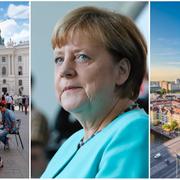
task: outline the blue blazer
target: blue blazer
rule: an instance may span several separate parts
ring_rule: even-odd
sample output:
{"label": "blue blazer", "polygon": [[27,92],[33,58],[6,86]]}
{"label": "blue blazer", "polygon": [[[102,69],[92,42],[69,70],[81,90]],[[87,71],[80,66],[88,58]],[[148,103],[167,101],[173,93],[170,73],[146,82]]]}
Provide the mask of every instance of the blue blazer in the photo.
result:
{"label": "blue blazer", "polygon": [[47,168],[43,174],[41,178],[148,178],[148,117],[146,113],[142,110],[135,109],[121,114],[80,148],[77,150],[77,146],[84,134],[83,130],[78,131],[67,140],[60,148],[50,162]]}

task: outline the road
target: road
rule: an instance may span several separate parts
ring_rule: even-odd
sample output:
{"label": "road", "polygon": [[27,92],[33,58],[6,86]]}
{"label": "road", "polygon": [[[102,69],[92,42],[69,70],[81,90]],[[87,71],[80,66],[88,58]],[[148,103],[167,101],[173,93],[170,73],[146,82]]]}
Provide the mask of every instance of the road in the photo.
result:
{"label": "road", "polygon": [[[155,148],[151,149],[151,163],[150,161],[151,167],[151,178],[175,178],[176,176],[176,156],[177,152],[179,155],[180,151],[180,137],[178,137],[173,139]],[[153,157],[158,153],[162,154],[160,155],[162,156],[156,159]]]}

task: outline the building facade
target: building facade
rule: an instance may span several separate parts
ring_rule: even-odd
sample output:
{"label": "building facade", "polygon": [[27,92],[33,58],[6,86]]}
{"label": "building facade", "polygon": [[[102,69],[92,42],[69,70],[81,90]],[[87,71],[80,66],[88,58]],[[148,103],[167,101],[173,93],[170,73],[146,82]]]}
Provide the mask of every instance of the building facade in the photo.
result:
{"label": "building facade", "polygon": [[0,93],[1,95],[7,93],[14,96],[15,95],[29,95],[29,43],[28,41],[24,42],[21,42],[17,45],[10,40],[6,47],[4,44],[4,41],[0,33]]}
{"label": "building facade", "polygon": [[160,84],[161,89],[165,89],[167,93],[168,89],[168,82],[166,81],[161,81]]}
{"label": "building facade", "polygon": [[177,83],[170,83],[168,87],[171,92],[175,92],[180,91],[180,83],[179,82]]}

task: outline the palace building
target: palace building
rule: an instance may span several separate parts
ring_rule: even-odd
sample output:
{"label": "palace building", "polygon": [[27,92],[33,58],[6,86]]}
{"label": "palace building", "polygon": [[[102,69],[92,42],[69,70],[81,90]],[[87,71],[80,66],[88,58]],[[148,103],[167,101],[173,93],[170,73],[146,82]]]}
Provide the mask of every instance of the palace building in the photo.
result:
{"label": "palace building", "polygon": [[19,44],[14,43],[10,38],[10,40],[7,44],[7,45],[4,44],[4,40],[1,36],[1,29],[0,32],[0,91],[1,95],[7,93],[14,96],[15,95],[29,95],[29,41],[19,42]]}

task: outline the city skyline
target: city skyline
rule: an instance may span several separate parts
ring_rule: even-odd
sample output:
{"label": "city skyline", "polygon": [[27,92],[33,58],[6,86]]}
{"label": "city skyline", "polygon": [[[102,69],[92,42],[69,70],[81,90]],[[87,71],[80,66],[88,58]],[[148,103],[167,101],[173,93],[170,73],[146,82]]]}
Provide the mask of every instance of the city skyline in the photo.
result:
{"label": "city skyline", "polygon": [[10,39],[18,44],[21,41],[28,41],[29,39],[29,2],[11,2],[5,1],[7,2],[0,2],[0,23],[1,37],[3,37],[5,42],[5,46],[10,40]]}
{"label": "city skyline", "polygon": [[150,76],[152,81],[164,80],[168,81],[172,81],[179,77],[180,77],[179,68],[180,70],[180,49],[179,51],[180,43],[180,32],[179,34],[180,25],[179,21],[180,17],[180,2],[151,2],[151,47],[150,51],[151,55],[151,62],[150,60],[151,69]]}
{"label": "city skyline", "polygon": [[178,79],[180,79],[180,77],[176,77],[176,78],[171,80],[167,80],[163,78],[158,80],[152,80],[151,78],[151,82],[160,82],[164,81],[169,82],[174,82]]}

